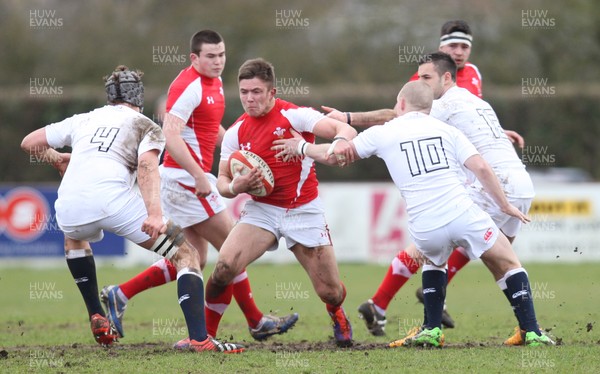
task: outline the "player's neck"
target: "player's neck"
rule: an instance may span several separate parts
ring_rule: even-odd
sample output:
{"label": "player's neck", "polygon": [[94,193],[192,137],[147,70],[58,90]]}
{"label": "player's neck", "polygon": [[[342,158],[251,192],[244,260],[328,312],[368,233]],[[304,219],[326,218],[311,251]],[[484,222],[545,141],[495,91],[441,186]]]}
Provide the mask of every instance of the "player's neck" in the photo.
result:
{"label": "player's neck", "polygon": [[133,110],[141,113],[141,108],[138,107],[125,102],[122,102],[114,105],[119,105],[127,107]]}

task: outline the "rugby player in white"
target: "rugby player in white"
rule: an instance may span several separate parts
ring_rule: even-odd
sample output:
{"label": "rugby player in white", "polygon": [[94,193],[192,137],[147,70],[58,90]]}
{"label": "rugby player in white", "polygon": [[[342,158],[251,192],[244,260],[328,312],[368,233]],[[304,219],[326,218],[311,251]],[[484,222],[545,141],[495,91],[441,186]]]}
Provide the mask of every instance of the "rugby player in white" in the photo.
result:
{"label": "rugby player in white", "polygon": [[[118,340],[118,334],[107,318],[99,299],[95,264],[90,242],[101,241],[105,230],[123,237],[172,261],[177,270],[179,303],[185,317],[190,337],[197,342],[196,351],[242,352],[244,346],[228,343],[221,343],[207,336],[204,320],[203,279],[196,250],[185,240],[181,228],[163,216],[159,195],[160,179],[158,168],[158,157],[165,144],[165,138],[159,126],[142,114],[144,88],[140,73],[119,65],[105,80],[108,105],[83,114],[76,115],[32,132],[23,139],[21,148],[31,154],[43,155],[49,160],[56,160],[54,164],[63,176],[55,205],[57,222],[65,235],[65,251],[68,267],[86,304],[94,337],[100,345],[109,345]],[[59,153],[52,148],[72,147],[72,153]],[[137,179],[139,192],[133,187]]]}
{"label": "rugby player in white", "polygon": [[446,285],[446,262],[454,247],[461,245],[472,258],[480,258],[490,271],[512,306],[520,326],[525,332],[525,343],[531,346],[555,344],[539,330],[531,296],[528,277],[506,237],[498,228],[492,219],[471,200],[461,177],[464,167],[475,174],[479,182],[502,212],[522,222],[528,222],[529,218],[508,201],[497,178],[489,165],[460,131],[428,115],[431,109],[433,94],[431,87],[421,81],[407,83],[399,93],[395,110],[399,117],[381,126],[369,128],[349,142],[340,141],[335,144],[304,144],[302,139],[274,141],[275,149],[281,150],[279,157],[302,150],[310,157],[321,160],[328,154],[336,156],[327,158],[328,163],[343,166],[347,163],[347,148],[352,148],[353,158],[365,158],[376,155],[384,160],[392,178],[406,202],[409,219],[409,232],[420,254],[424,255],[423,278],[425,322],[418,332],[403,341],[403,346],[426,346],[441,347],[444,343],[441,324]]}

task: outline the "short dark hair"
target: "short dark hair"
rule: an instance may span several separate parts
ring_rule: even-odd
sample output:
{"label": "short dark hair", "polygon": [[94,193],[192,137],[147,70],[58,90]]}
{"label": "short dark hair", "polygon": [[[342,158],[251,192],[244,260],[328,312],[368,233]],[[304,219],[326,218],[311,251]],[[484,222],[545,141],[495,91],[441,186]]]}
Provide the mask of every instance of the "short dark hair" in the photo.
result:
{"label": "short dark hair", "polygon": [[455,62],[450,55],[440,51],[428,54],[422,57],[419,62],[419,66],[426,63],[433,63],[436,71],[440,76],[447,72],[451,72],[451,77],[454,82],[456,82],[456,78],[457,66]]}
{"label": "short dark hair", "polygon": [[271,89],[274,85],[275,79],[275,73],[273,65],[269,62],[261,58],[256,58],[245,61],[239,69],[238,76],[238,82],[242,80],[249,79],[257,78],[264,82],[269,84]]}
{"label": "short dark hair", "polygon": [[211,30],[203,30],[198,32],[193,35],[190,41],[190,49],[191,53],[198,54],[201,52],[203,44],[218,44],[224,41],[221,35],[215,31]]}
{"label": "short dark hair", "polygon": [[466,21],[460,20],[452,20],[445,23],[444,23],[441,29],[441,36],[447,35],[457,31],[462,32],[469,35],[472,35],[470,26],[468,25]]}

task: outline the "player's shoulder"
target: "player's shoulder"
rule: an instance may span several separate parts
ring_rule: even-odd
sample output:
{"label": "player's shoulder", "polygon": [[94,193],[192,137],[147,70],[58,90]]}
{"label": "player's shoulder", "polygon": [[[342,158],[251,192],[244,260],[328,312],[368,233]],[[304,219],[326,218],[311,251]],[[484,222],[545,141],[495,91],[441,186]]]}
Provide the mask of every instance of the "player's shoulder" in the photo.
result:
{"label": "player's shoulder", "polygon": [[238,132],[241,127],[246,123],[247,123],[249,118],[252,118],[246,113],[244,113],[239,117],[226,129],[226,133],[237,132]]}
{"label": "player's shoulder", "polygon": [[481,74],[477,66],[474,64],[470,62],[466,62],[464,67],[463,69],[465,73],[468,73],[476,75],[481,79]]}
{"label": "player's shoulder", "polygon": [[445,94],[438,100],[442,103],[457,102],[463,102],[478,99],[478,97],[472,93],[469,89],[463,87],[455,86],[447,90]]}
{"label": "player's shoulder", "polygon": [[191,65],[181,71],[173,80],[168,90],[181,90],[186,88],[194,82],[200,82],[200,76]]}
{"label": "player's shoulder", "polygon": [[284,100],[280,98],[276,98],[275,100],[274,109],[279,112],[283,110],[287,110],[300,108],[299,106],[291,102]]}
{"label": "player's shoulder", "polygon": [[289,116],[286,114],[292,114],[297,117],[298,116],[305,116],[311,118],[318,116],[323,114],[312,107],[308,106],[303,106],[299,105],[279,99],[277,99],[276,105],[274,108],[276,111],[287,117]]}

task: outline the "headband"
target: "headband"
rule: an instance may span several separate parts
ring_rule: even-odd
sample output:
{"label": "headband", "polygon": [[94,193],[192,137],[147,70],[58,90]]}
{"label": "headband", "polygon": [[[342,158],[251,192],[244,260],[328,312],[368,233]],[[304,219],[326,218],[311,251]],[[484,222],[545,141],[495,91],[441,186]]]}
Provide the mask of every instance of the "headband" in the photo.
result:
{"label": "headband", "polygon": [[443,46],[453,43],[462,43],[471,46],[472,40],[472,36],[468,34],[458,31],[456,31],[449,34],[443,35],[442,35],[440,39],[440,47]]}

